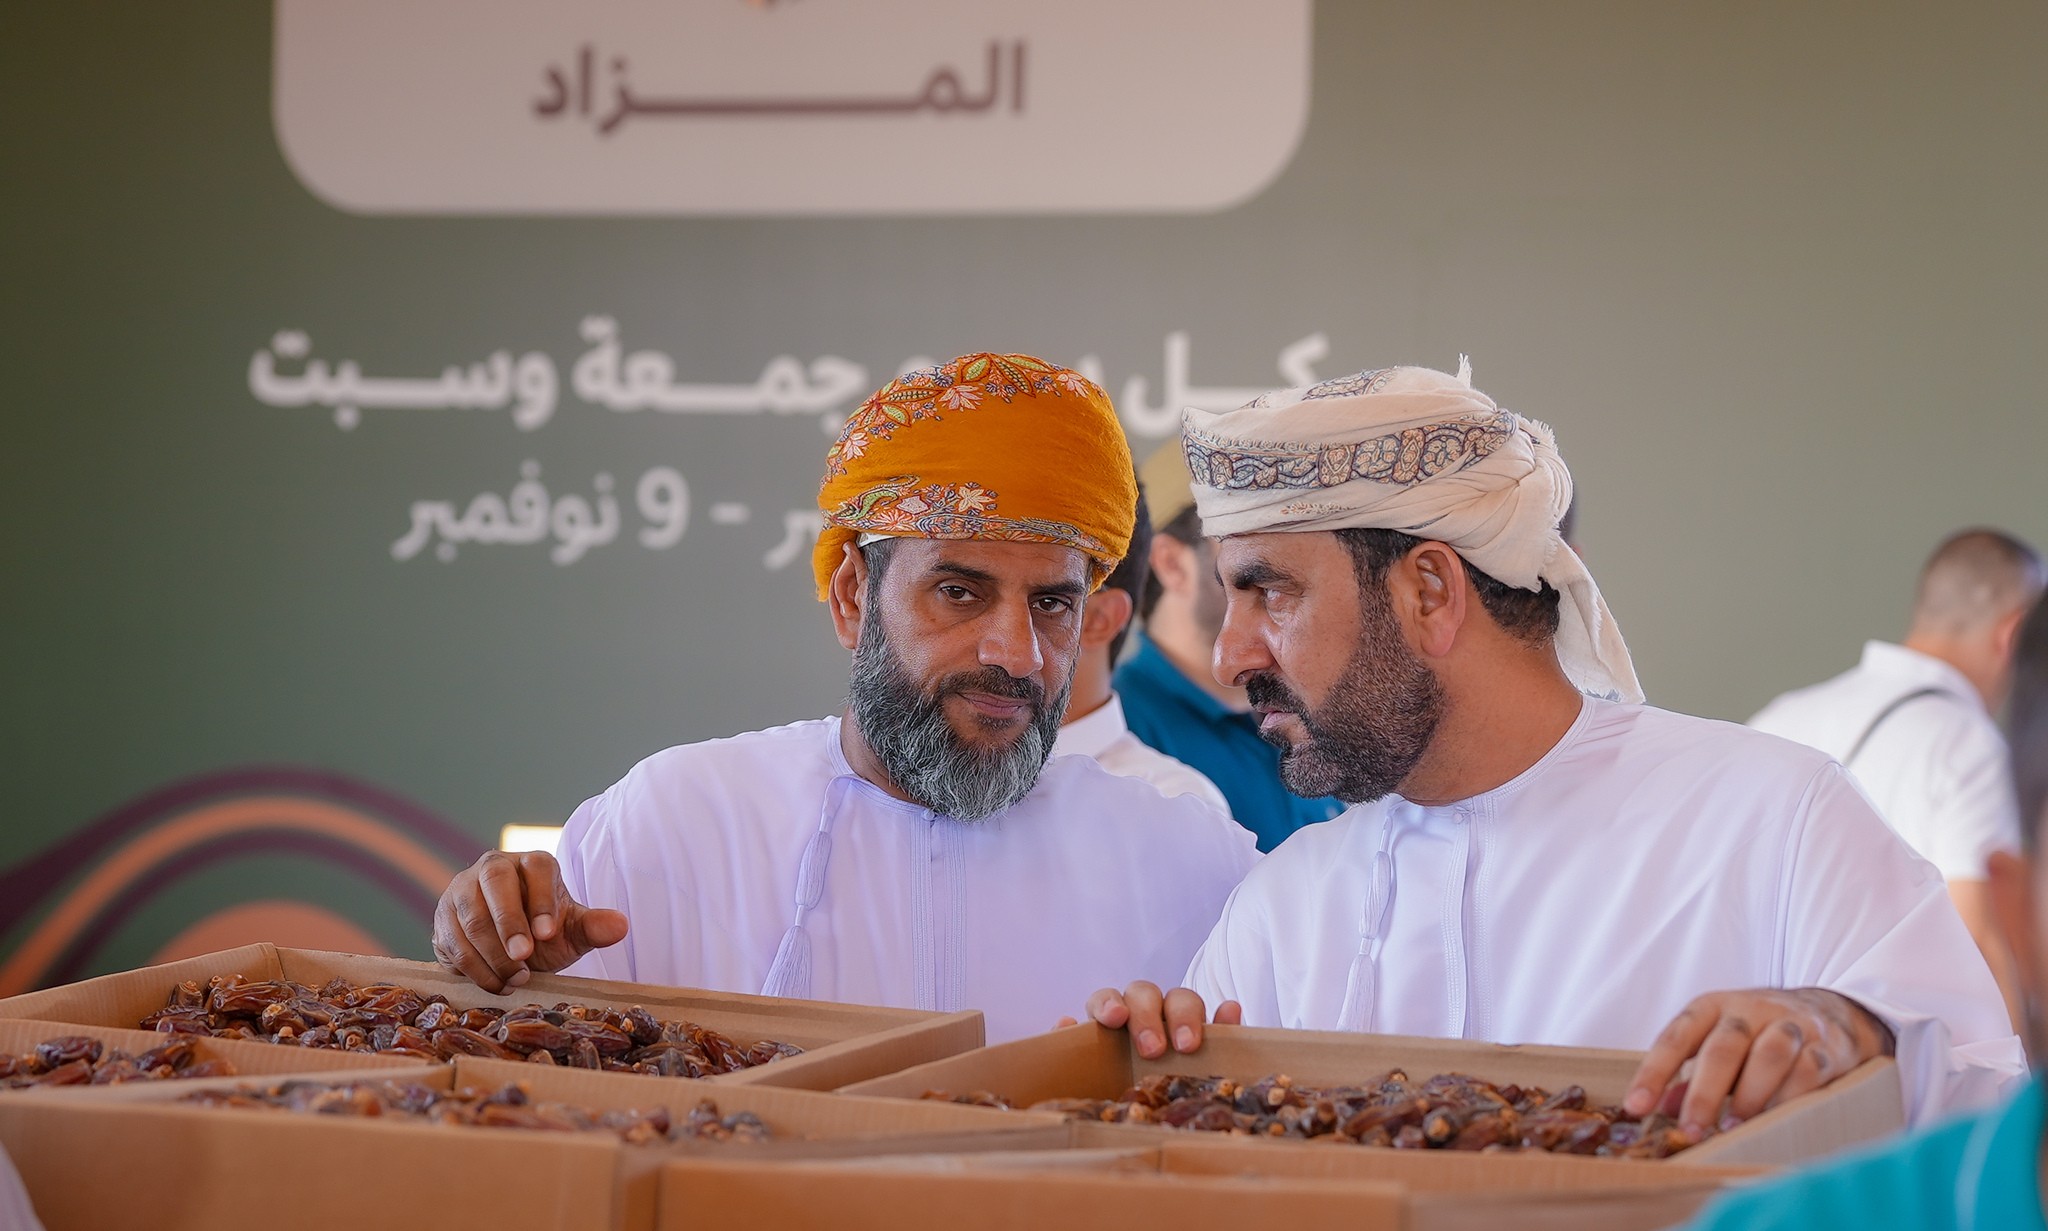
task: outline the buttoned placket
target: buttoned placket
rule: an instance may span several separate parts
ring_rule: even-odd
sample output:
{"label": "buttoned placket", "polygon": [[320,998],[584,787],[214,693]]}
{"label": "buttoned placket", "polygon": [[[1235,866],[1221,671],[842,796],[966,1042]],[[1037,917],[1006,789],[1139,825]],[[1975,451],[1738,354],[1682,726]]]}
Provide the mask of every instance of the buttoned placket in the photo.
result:
{"label": "buttoned placket", "polygon": [[924,809],[913,822],[912,853],[913,978],[918,1008],[929,1011],[957,1011],[965,996],[966,879],[964,869],[966,836],[963,825]]}
{"label": "buttoned placket", "polygon": [[1450,810],[1454,851],[1444,889],[1444,907],[1442,917],[1442,939],[1446,965],[1445,976],[1450,1037],[1467,1038],[1469,995],[1469,955],[1467,947],[1466,907],[1473,843],[1473,814],[1470,805],[1461,803]]}

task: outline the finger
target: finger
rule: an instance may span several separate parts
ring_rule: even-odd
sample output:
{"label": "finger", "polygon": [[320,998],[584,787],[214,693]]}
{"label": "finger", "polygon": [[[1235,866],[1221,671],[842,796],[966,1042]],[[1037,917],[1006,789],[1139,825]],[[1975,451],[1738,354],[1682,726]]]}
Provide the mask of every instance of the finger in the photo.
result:
{"label": "finger", "polygon": [[1163,1003],[1165,1026],[1176,1051],[1185,1054],[1199,1049],[1202,1043],[1203,1026],[1206,1020],[1206,1008],[1200,996],[1189,988],[1181,987],[1166,993]]}
{"label": "finger", "polygon": [[1129,1009],[1120,992],[1112,988],[1103,988],[1091,995],[1086,1006],[1086,1013],[1090,1020],[1109,1028],[1121,1028],[1129,1022]]}
{"label": "finger", "polygon": [[1770,1023],[1757,1032],[1732,1092],[1729,1115],[1737,1121],[1749,1119],[1769,1106],[1792,1072],[1796,1061],[1806,1044],[1806,1034],[1799,1021],[1786,1016]]}
{"label": "finger", "polygon": [[1139,981],[1124,990],[1123,999],[1129,1013],[1127,1026],[1131,1033],[1134,1045],[1141,1057],[1155,1060],[1166,1052],[1166,1040],[1162,993],[1154,983]]}
{"label": "finger", "polygon": [[569,906],[570,926],[564,930],[580,953],[611,946],[624,940],[629,930],[629,923],[626,915],[618,910],[606,908],[587,908],[570,901]]}
{"label": "finger", "polygon": [[1816,1024],[1808,1021],[1805,1025],[1806,1044],[1794,1061],[1789,1074],[1766,1104],[1766,1108],[1776,1106],[1826,1085],[1844,1070],[1831,1061],[1826,1043],[1814,1041]]}
{"label": "finger", "polygon": [[1214,1023],[1228,1025],[1241,1025],[1243,1018],[1243,1009],[1241,1003],[1233,1000],[1226,1000],[1218,1005],[1215,1011],[1213,1019]]}
{"label": "finger", "polygon": [[[473,965],[464,965],[463,972],[478,986],[499,992],[524,968],[508,957],[504,943],[498,936],[498,928],[479,888],[455,898],[455,925],[465,945],[474,954]],[[474,967],[479,967],[490,977],[485,982]],[[496,987],[487,987],[487,983],[496,983]]]}
{"label": "finger", "polygon": [[[525,907],[524,885],[516,863],[508,856],[494,852],[480,861],[478,883],[502,952],[516,964],[532,956],[534,946]],[[509,977],[513,971],[500,971]]]}
{"label": "finger", "polygon": [[515,858],[523,889],[524,911],[535,941],[553,939],[562,912],[569,899],[562,886],[559,867],[554,857],[544,851],[523,852]]}
{"label": "finger", "polygon": [[445,898],[437,911],[433,947],[437,959],[488,992],[496,993],[504,989],[503,981],[468,940],[457,915],[456,907]]}
{"label": "finger", "polygon": [[1681,1126],[1702,1135],[1718,1123],[1723,1103],[1729,1096],[1749,1054],[1757,1030],[1739,1013],[1724,1014],[1699,1049],[1697,1064],[1679,1116]]}
{"label": "finger", "polygon": [[1640,1117],[1654,1109],[1664,1091],[1685,1061],[1692,1057],[1719,1019],[1718,999],[1700,997],[1687,1006],[1660,1033],[1636,1073],[1624,1101],[1624,1110],[1628,1115]]}

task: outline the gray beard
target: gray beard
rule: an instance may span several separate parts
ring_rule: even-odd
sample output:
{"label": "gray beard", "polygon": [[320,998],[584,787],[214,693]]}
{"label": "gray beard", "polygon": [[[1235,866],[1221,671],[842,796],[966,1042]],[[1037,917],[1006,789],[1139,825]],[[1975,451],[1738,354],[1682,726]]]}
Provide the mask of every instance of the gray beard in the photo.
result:
{"label": "gray beard", "polygon": [[[1033,789],[1050,754],[1069,699],[1071,679],[1048,701],[1035,681],[1012,677],[996,666],[944,676],[928,694],[908,674],[871,607],[863,620],[860,642],[854,653],[849,685],[851,714],[863,739],[897,788],[931,811],[962,821],[981,821],[1017,803]],[[983,751],[958,737],[942,709],[945,697],[961,691],[979,691],[1031,701],[1034,715],[1022,734],[1007,748]]]}

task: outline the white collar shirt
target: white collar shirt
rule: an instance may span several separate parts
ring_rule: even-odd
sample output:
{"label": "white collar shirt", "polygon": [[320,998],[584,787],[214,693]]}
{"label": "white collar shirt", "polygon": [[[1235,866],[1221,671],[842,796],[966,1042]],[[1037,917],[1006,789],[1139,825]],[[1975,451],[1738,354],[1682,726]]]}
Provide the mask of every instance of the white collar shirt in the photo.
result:
{"label": "white collar shirt", "polygon": [[1753,728],[1806,744],[1843,762],[1896,833],[1951,880],[1984,880],[1990,854],[2020,848],[2019,816],[2010,776],[2007,745],[1973,685],[1950,664],[1903,646],[1874,641],[1866,644],[1859,665],[1838,677],[1778,697],[1749,721]]}
{"label": "white collar shirt", "polygon": [[1228,817],[1230,808],[1224,796],[1209,778],[1190,766],[1143,743],[1129,730],[1120,698],[1113,692],[1106,703],[1083,717],[1071,720],[1060,728],[1053,750],[1055,756],[1072,754],[1092,758],[1112,773],[1146,781],[1167,796],[1184,795],[1196,797]]}
{"label": "white collar shirt", "polygon": [[2025,1061],[1993,981],[1934,870],[1889,832],[1837,765],[1809,749],[1732,725],[1587,698],[1577,721],[1549,754],[1504,786],[1449,806],[1422,807],[1392,795],[1296,833],[1255,867],[1231,899],[1185,981],[1208,1001],[1239,1000],[1251,1025],[1644,1050],[1686,1003],[1705,992],[1763,987],[1826,987],[1858,1001],[1894,1029],[1908,1106],[1917,1121],[1949,1108],[1987,1104],[2024,1077]]}
{"label": "white collar shirt", "polygon": [[580,806],[565,827],[559,851],[566,887],[579,902],[625,911],[631,928],[623,943],[587,954],[568,974],[751,993],[762,991],[795,918],[799,884],[809,852],[816,903],[805,911],[810,998],[943,1011],[981,1009],[993,1042],[1049,1029],[1063,1015],[1080,1015],[1091,992],[1141,977],[1171,985],[1212,926],[1228,893],[1257,858],[1250,834],[1192,798],[1171,798],[1080,757],[1052,757],[1027,797],[991,819],[965,824],[895,798],[853,773],[841,749],[839,719],[827,718],[666,750],[642,761],[614,787]]}

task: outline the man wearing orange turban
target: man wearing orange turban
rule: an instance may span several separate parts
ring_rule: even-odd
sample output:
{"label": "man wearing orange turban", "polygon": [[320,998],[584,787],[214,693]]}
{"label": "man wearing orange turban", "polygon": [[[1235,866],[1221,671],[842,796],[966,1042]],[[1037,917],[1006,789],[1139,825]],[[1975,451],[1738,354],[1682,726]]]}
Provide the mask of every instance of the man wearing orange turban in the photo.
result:
{"label": "man wearing orange turban", "polygon": [[1177,980],[1255,855],[1249,834],[1194,797],[1170,797],[1077,755],[1048,759],[1068,699],[1085,601],[1125,553],[1137,498],[1131,458],[1107,395],[1080,374],[1022,354],[973,354],[892,380],[851,415],[829,453],[818,502],[826,520],[814,557],[819,592],[853,661],[845,714],[659,752],[575,812],[561,837],[561,856],[488,854],[454,880],[436,912],[435,953],[491,991],[522,982],[532,970],[934,1010],[982,1009],[992,1040],[1046,1029],[1098,987],[1138,970]]}

